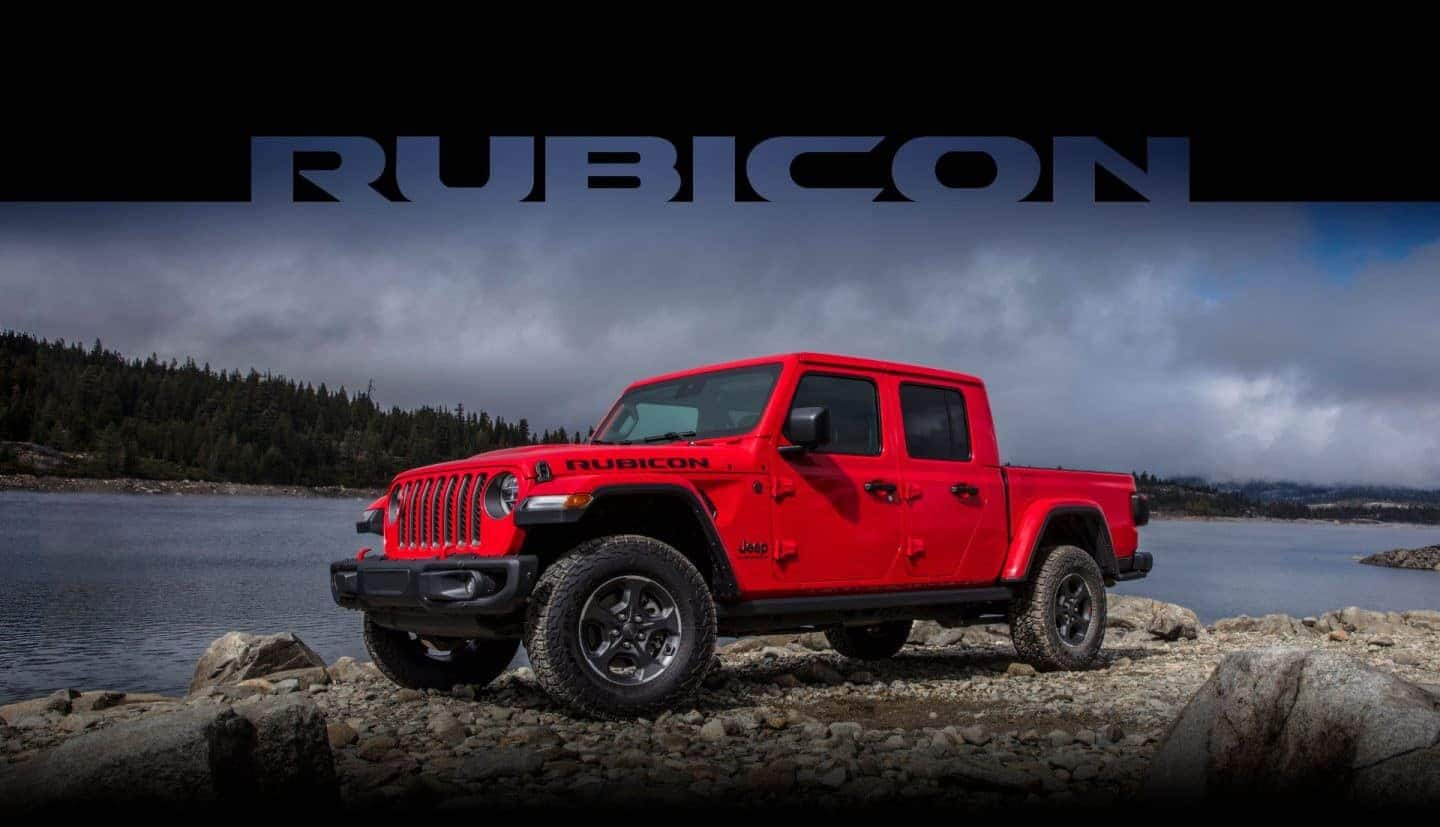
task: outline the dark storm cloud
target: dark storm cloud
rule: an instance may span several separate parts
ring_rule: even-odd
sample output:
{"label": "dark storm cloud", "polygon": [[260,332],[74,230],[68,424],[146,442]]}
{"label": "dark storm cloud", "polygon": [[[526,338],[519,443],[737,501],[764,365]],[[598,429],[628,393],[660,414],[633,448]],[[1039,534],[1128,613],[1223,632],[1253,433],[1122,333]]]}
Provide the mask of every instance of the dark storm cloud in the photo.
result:
{"label": "dark storm cloud", "polygon": [[1006,459],[1022,462],[1204,474],[1440,484],[1440,387],[1427,359],[1439,343],[1425,313],[1437,306],[1433,248],[1362,269],[1345,282],[1326,274],[1306,215],[1288,207],[1109,205],[1081,210],[1036,204],[971,213],[901,204],[807,211],[762,204],[576,210],[553,204],[526,204],[462,214],[397,203],[374,208],[322,205],[264,209],[243,205],[6,206],[0,214],[0,283],[8,299],[0,323],[51,337],[94,338],[132,354],[192,355],[215,366],[267,369],[310,381],[361,389],[372,378],[382,404],[456,403],[544,426],[590,425],[629,379],[700,363],[795,349],[833,350],[931,364],[982,374],[989,380]]}

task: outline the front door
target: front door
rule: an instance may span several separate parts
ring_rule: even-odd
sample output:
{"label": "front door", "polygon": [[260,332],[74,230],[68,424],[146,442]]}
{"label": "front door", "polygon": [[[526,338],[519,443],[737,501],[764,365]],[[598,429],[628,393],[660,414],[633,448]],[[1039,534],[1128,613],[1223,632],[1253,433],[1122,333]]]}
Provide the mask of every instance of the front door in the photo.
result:
{"label": "front door", "polygon": [[888,391],[879,384],[889,379],[829,370],[803,373],[785,415],[795,408],[821,406],[829,409],[832,433],[831,442],[816,449],[782,458],[774,476],[776,544],[771,553],[777,579],[798,584],[855,584],[882,581],[896,559],[902,537],[903,508],[899,495],[898,446],[886,444],[881,423],[881,391]]}

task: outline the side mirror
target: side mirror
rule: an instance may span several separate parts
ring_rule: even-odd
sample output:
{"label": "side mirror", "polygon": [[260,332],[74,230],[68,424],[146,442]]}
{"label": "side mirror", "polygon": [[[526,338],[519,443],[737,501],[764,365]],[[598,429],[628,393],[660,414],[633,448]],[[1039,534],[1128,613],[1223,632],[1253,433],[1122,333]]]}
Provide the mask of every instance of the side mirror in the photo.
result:
{"label": "side mirror", "polygon": [[784,434],[794,444],[780,447],[781,453],[797,453],[814,449],[831,441],[831,423],[828,409],[822,406],[792,409]]}

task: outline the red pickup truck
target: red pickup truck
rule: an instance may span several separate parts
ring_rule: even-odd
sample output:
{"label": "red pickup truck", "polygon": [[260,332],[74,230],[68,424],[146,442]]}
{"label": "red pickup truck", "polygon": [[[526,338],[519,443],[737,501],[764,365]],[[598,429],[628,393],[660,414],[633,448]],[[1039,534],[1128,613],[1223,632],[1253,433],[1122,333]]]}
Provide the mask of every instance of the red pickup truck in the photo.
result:
{"label": "red pickup truck", "polygon": [[1006,618],[1019,656],[1040,669],[1084,669],[1103,642],[1107,585],[1147,575],[1152,557],[1138,550],[1137,527],[1148,521],[1148,506],[1127,474],[1002,466],[984,383],[955,372],[843,356],[798,353],[740,361],[656,377],[629,386],[584,445],[538,445],[495,451],[400,473],[356,528],[383,536],[383,555],[361,554],[331,566],[332,597],[342,606],[363,610],[366,645],[381,670],[400,685],[424,689],[488,683],[508,665],[523,642],[543,689],[578,712],[600,716],[646,716],[684,700],[710,669],[716,637],[821,628],[839,653],[864,660],[891,657],[905,644],[914,618],[952,625]]}

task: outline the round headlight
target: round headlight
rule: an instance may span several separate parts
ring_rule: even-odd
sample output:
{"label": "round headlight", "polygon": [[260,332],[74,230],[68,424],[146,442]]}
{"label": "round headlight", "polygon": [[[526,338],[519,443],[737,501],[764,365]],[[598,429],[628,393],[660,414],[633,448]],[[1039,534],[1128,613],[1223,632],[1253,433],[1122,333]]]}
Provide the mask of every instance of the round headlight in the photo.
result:
{"label": "round headlight", "polygon": [[388,501],[387,516],[387,521],[390,523],[397,523],[401,508],[401,496],[402,488],[397,486],[391,493]]}
{"label": "round headlight", "polygon": [[486,510],[492,518],[499,519],[509,515],[513,511],[518,497],[519,480],[513,473],[503,472],[494,477],[486,490],[485,497]]}

